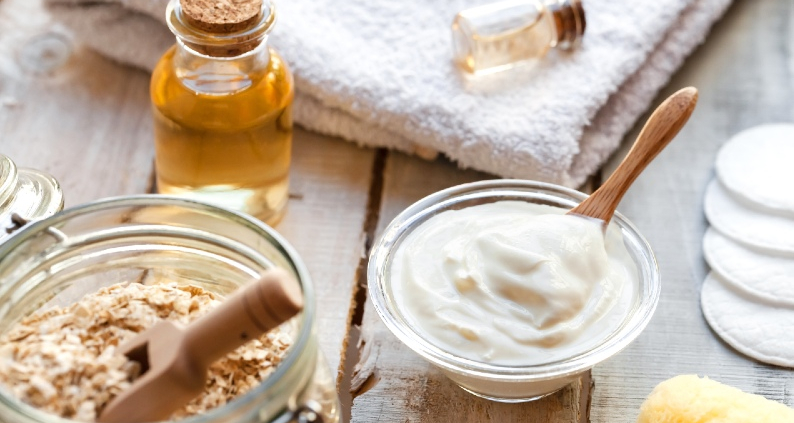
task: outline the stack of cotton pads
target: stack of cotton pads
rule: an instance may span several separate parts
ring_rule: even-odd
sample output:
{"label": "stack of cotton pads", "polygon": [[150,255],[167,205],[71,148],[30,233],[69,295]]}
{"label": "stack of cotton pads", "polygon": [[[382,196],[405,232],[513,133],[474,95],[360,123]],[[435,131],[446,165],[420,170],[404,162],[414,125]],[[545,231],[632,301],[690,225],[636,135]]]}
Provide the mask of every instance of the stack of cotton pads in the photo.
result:
{"label": "stack of cotton pads", "polygon": [[701,295],[701,306],[706,319],[712,328],[723,340],[742,353],[761,361],[781,366],[794,367],[794,123],[758,126],[737,134],[722,147],[716,161],[717,179],[711,182],[707,189],[704,202],[705,214],[711,225],[704,236],[703,251],[711,270],[703,284]]}

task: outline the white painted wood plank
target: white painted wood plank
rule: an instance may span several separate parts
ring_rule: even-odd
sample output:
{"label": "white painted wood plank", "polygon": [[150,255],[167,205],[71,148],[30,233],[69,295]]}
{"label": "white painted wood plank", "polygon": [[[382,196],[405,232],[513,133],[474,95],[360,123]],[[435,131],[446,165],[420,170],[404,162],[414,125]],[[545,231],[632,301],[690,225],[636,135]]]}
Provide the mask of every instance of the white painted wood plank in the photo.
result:
{"label": "white painted wood plank", "polygon": [[291,242],[308,266],[316,289],[318,312],[318,334],[321,346],[332,370],[342,372],[340,356],[347,334],[356,270],[364,248],[364,238],[362,233],[374,157],[374,150],[360,148],[350,143],[301,130],[295,130],[294,147],[290,186],[291,197],[286,216],[276,229]]}
{"label": "white painted wood plank", "polygon": [[[580,386],[571,386],[555,394],[534,403],[516,404],[503,404],[481,399],[463,391],[436,369],[414,353],[389,332],[380,320],[370,302],[367,302],[362,327],[362,339],[367,342],[362,372],[374,372],[371,380],[364,386],[367,390],[353,399],[352,422],[509,422],[513,421],[562,422],[578,421]],[[400,154],[390,153],[385,172],[382,204],[379,220],[379,233],[401,211],[415,201],[438,190],[459,184],[493,177],[486,174],[470,171],[461,171],[447,161],[428,162]]]}
{"label": "white painted wood plank", "polygon": [[[656,104],[680,87],[694,85],[700,89],[700,101],[688,125],[635,183],[621,203],[619,210],[628,216],[648,239],[656,254],[662,274],[662,298],[653,320],[638,340],[622,353],[592,370],[595,383],[591,414],[592,422],[629,423],[635,421],[641,402],[659,382],[679,374],[698,374],[794,406],[794,371],[762,364],[741,355],[719,340],[710,329],[702,316],[699,304],[700,287],[708,269],[701,252],[701,240],[707,224],[702,209],[703,194],[707,183],[713,176],[713,162],[718,148],[733,134],[745,128],[767,122],[794,122],[794,4],[789,0],[765,0],[761,1],[737,1],[722,22],[718,23],[704,46],[698,49],[657,100]],[[608,166],[608,174],[628,149],[628,143]],[[628,139],[633,140],[639,130],[638,126]]]}
{"label": "white painted wood plank", "polygon": [[147,74],[115,64],[77,46],[65,64],[48,71],[41,67],[25,66],[34,44],[48,34],[64,34],[58,28],[52,26],[39,1],[23,0],[4,0],[0,5],[0,151],[9,156],[21,167],[32,167],[52,173],[62,183],[67,207],[101,197],[146,192],[151,172],[153,149]]}

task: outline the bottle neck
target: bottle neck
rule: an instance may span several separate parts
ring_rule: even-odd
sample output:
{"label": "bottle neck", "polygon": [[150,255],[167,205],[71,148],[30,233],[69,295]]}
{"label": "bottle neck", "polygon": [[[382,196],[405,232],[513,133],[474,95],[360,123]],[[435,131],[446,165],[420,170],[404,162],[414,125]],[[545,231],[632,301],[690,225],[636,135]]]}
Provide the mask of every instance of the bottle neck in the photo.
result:
{"label": "bottle neck", "polygon": [[177,45],[173,61],[176,74],[185,86],[196,92],[207,94],[228,94],[244,90],[253,84],[260,74],[264,74],[270,62],[270,52],[264,39],[252,50],[246,52],[236,56],[220,57],[202,54],[177,36]]}
{"label": "bottle neck", "polygon": [[173,60],[177,77],[188,87],[196,92],[210,94],[227,94],[242,90],[250,86],[259,75],[264,74],[270,62],[270,52],[267,46],[267,38],[275,22],[275,9],[270,1],[263,1],[260,13],[244,27],[239,28],[231,32],[211,32],[199,25],[183,11],[179,0],[171,0],[166,11],[166,18],[169,28],[176,37],[177,45]]}
{"label": "bottle neck", "polygon": [[545,4],[551,14],[553,21],[553,25],[556,31],[556,35],[552,41],[552,46],[558,48],[565,50],[571,49],[577,45],[585,32],[586,24],[584,9],[580,0],[546,0]]}

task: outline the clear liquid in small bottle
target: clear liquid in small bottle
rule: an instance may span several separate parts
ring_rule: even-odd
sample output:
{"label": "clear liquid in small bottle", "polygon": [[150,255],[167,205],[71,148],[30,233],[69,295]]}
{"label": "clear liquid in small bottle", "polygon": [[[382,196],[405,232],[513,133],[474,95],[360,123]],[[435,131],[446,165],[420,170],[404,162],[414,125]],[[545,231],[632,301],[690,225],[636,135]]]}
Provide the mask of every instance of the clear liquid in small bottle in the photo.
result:
{"label": "clear liquid in small bottle", "polygon": [[464,10],[457,14],[452,25],[454,59],[461,68],[472,74],[485,74],[499,71],[534,62],[543,57],[549,49],[554,47],[569,48],[583,35],[585,25],[583,8],[578,0],[552,0],[548,2],[537,0],[508,0]]}

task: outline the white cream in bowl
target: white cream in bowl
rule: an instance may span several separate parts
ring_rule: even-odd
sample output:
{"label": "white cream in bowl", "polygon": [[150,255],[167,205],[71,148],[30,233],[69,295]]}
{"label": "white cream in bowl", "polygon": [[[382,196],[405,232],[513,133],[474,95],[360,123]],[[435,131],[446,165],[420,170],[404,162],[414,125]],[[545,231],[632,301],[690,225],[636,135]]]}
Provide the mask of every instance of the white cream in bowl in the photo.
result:
{"label": "white cream in bowl", "polygon": [[488,180],[450,187],[415,202],[392,220],[372,249],[368,266],[368,285],[371,302],[388,329],[408,347],[433,364],[464,389],[476,395],[501,402],[533,401],[566,386],[592,367],[620,352],[640,334],[652,317],[659,298],[661,284],[656,261],[648,243],[625,217],[616,212],[605,235],[600,221],[564,214],[587,196],[582,193],[556,185],[520,180]]}
{"label": "white cream in bowl", "polygon": [[441,212],[425,221],[408,235],[396,251],[391,268],[391,280],[395,304],[412,327],[424,338],[439,348],[460,357],[498,365],[523,366],[555,362],[591,350],[615,332],[636,300],[637,269],[625,246],[619,228],[612,224],[606,234],[602,231],[602,222],[584,217],[565,215],[565,209],[519,201],[500,201]]}

